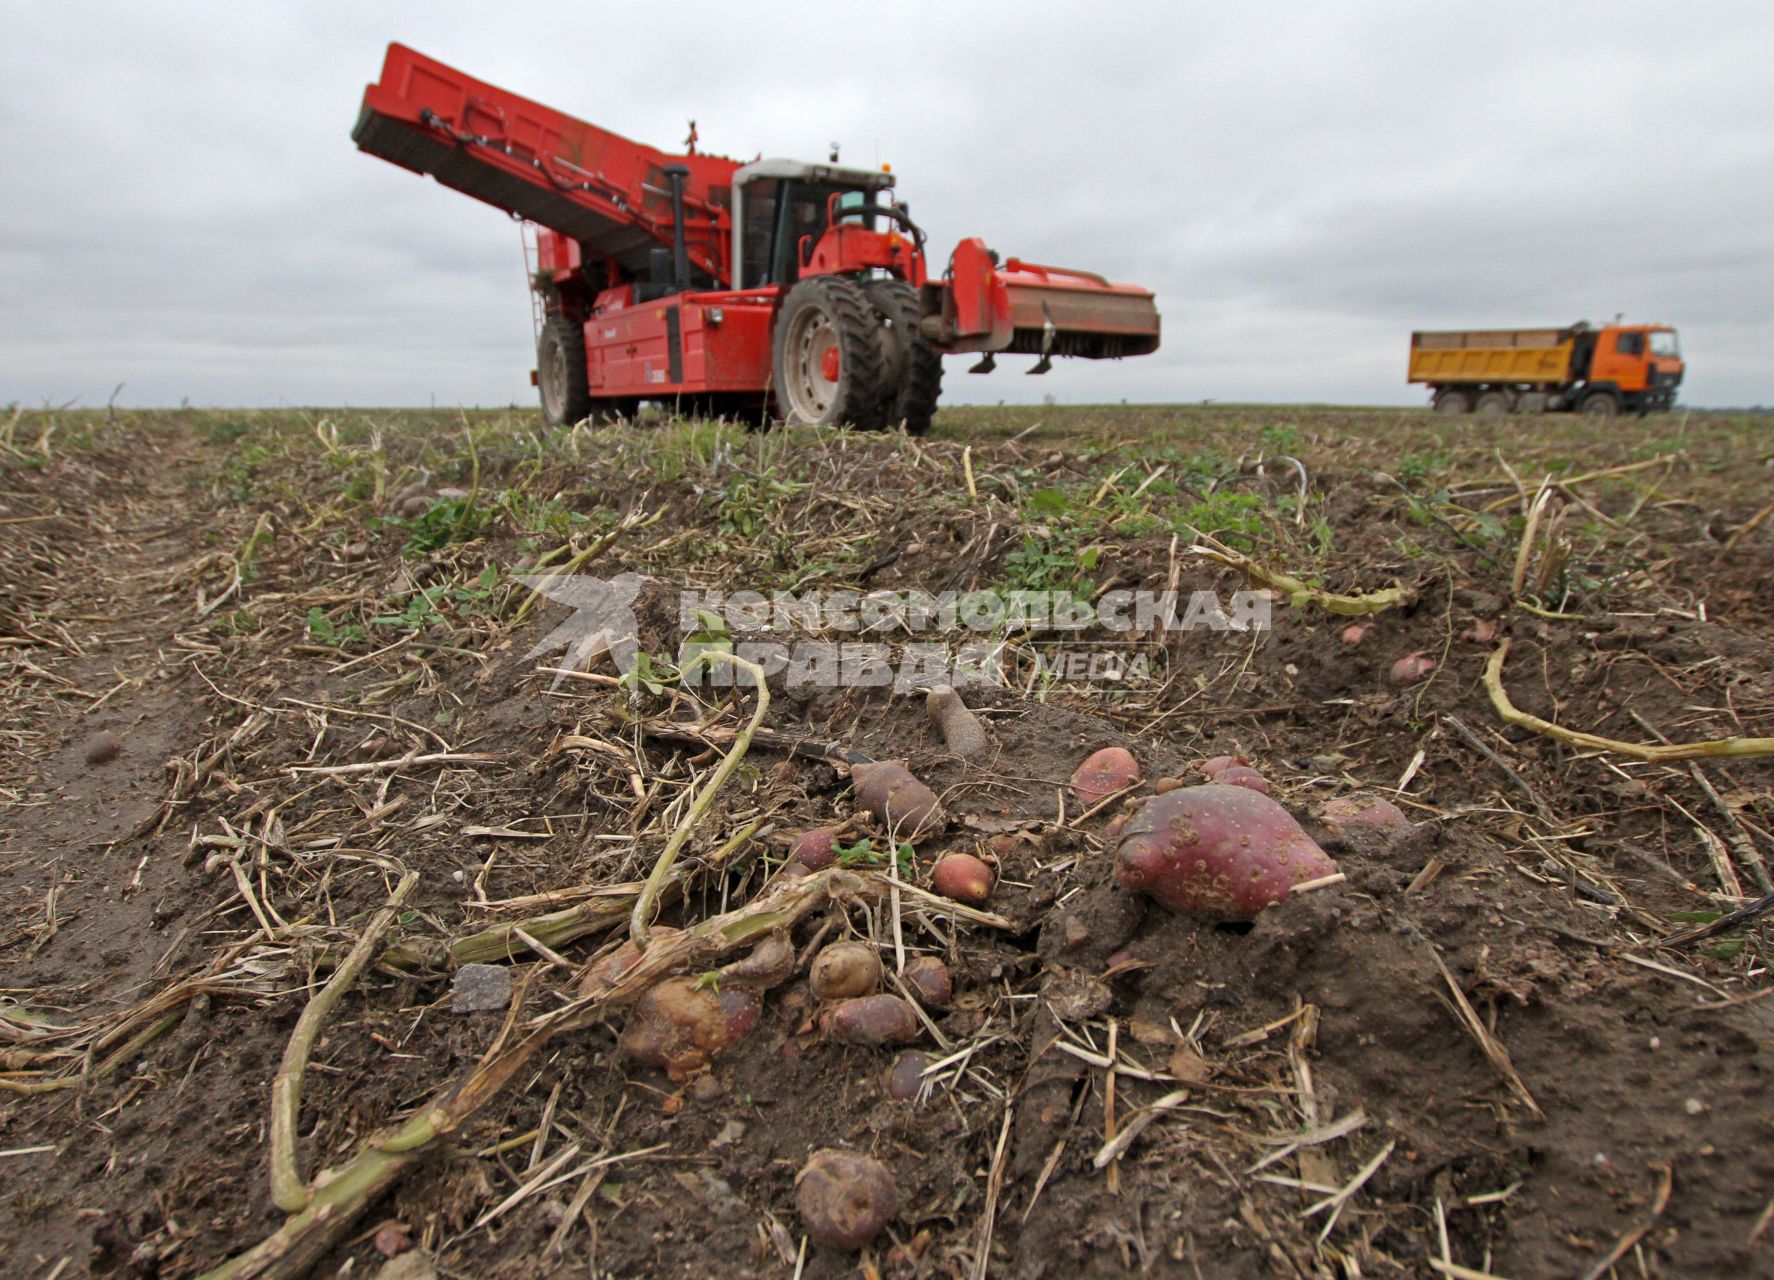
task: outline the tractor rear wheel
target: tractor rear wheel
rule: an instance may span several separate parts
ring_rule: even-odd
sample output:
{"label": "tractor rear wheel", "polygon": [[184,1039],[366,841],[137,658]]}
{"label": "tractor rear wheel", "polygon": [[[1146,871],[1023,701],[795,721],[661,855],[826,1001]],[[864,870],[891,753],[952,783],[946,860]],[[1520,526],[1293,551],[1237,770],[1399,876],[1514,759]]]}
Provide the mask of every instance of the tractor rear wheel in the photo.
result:
{"label": "tractor rear wheel", "polygon": [[1578,406],[1578,411],[1585,416],[1598,417],[1614,417],[1619,411],[1619,405],[1612,393],[1605,391],[1593,391],[1584,396]]}
{"label": "tractor rear wheel", "polygon": [[920,331],[917,293],[910,285],[898,280],[874,280],[863,287],[882,324],[880,332],[885,366],[882,401],[887,428],[902,426],[910,435],[923,435],[929,430],[941,394],[942,358]]}
{"label": "tractor rear wheel", "polygon": [[592,411],[582,326],[564,316],[556,315],[545,321],[539,340],[537,354],[538,387],[545,421],[552,426],[572,425],[586,418]]}
{"label": "tractor rear wheel", "polygon": [[772,345],[774,391],[783,420],[791,424],[825,425],[848,424],[863,429],[876,429],[883,420],[883,355],[878,322],[866,294],[858,284],[836,276],[817,276],[798,283],[789,293],[778,314]]}
{"label": "tractor rear wheel", "polygon": [[1458,388],[1446,388],[1439,392],[1434,399],[1433,408],[1436,413],[1451,414],[1463,414],[1471,411],[1473,404],[1470,393]]}

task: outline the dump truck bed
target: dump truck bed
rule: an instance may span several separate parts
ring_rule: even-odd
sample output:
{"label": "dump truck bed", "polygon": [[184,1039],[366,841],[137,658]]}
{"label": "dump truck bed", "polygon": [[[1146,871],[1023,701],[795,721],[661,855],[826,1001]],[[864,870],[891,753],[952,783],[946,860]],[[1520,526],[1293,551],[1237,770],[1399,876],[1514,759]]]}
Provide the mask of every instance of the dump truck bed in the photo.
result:
{"label": "dump truck bed", "polygon": [[1413,332],[1408,381],[1415,383],[1445,383],[1560,384],[1568,383],[1577,332],[1569,327],[1501,330],[1425,331]]}

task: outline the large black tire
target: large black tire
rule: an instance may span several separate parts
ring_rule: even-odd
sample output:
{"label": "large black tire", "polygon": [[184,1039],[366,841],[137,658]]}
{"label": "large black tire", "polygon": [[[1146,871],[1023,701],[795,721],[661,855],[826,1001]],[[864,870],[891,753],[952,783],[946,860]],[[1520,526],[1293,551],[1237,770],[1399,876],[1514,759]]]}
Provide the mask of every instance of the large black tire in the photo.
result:
{"label": "large black tire", "polygon": [[920,332],[917,292],[909,285],[899,280],[873,280],[863,287],[882,324],[880,332],[884,361],[883,405],[885,426],[890,429],[902,426],[910,435],[923,435],[929,430],[940,398],[943,369],[941,356]]}
{"label": "large black tire", "polygon": [[1474,410],[1476,414],[1486,417],[1501,417],[1510,414],[1513,410],[1514,404],[1513,399],[1508,392],[1493,389],[1484,392],[1478,397]]}
{"label": "large black tire", "polygon": [[878,321],[865,292],[855,282],[835,276],[816,276],[794,285],[778,313],[772,343],[773,389],[783,421],[792,424],[825,425],[847,424],[863,429],[876,429],[884,422],[883,393],[884,361]]}
{"label": "large black tire", "polygon": [[1599,417],[1613,417],[1617,415],[1620,407],[1617,398],[1609,391],[1592,391],[1584,396],[1578,403],[1578,412],[1586,416]]}
{"label": "large black tire", "polygon": [[592,411],[582,327],[564,316],[555,315],[545,321],[538,344],[537,357],[538,387],[545,421],[552,426],[572,425],[588,417]]}
{"label": "large black tire", "polygon": [[1472,398],[1468,392],[1459,388],[1443,388],[1434,398],[1433,406],[1435,413],[1452,414],[1461,414],[1470,412],[1473,406]]}

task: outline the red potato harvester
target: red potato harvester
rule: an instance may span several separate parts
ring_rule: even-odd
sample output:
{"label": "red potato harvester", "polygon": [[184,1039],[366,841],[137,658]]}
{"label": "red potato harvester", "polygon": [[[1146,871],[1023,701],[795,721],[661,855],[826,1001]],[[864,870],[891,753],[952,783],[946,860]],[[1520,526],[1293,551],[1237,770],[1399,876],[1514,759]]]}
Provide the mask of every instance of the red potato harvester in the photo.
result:
{"label": "red potato harvester", "polygon": [[1038,356],[1031,373],[1046,372],[1054,357],[1114,358],[1150,353],[1160,344],[1153,292],[1080,271],[1000,258],[975,237],[959,242],[939,279],[929,276],[924,234],[894,198],[892,173],[773,158],[745,163],[696,151],[694,125],[684,155],[666,154],[480,81],[398,44],[392,44],[380,80],[367,88],[353,138],[360,149],[479,199],[534,227],[538,337],[536,383],[550,424],[633,415],[642,400],[668,400],[695,412],[758,416],[771,409],[793,422],[927,430],[940,396],[943,354],[984,353],[972,371],[989,372],[998,352]]}

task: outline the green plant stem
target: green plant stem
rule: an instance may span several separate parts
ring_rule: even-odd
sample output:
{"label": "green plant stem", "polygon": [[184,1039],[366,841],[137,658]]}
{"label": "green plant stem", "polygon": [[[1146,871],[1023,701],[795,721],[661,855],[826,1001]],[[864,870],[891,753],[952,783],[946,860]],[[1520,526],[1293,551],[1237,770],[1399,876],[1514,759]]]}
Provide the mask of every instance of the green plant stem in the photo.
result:
{"label": "green plant stem", "polygon": [[407,871],[391,894],[388,903],[371,920],[357,942],[323,988],[305,1006],[288,1043],[272,1087],[270,1138],[270,1179],[272,1195],[279,1208],[292,1213],[305,1209],[313,1193],[300,1175],[296,1135],[304,1073],[312,1046],[322,1024],[336,1003],[353,984],[396,917],[399,908],[419,880],[418,872]]}
{"label": "green plant stem", "polygon": [[631,916],[631,936],[636,948],[644,952],[647,946],[651,920],[659,896],[685,843],[748,751],[753,735],[760,726],[770,704],[770,697],[764,672],[761,666],[724,650],[704,649],[685,667],[683,674],[688,674],[710,660],[717,658],[751,675],[756,683],[757,705],[749,722],[735,734],[733,744],[708,781],[697,793],[688,810],[671,833],[637,898]]}

